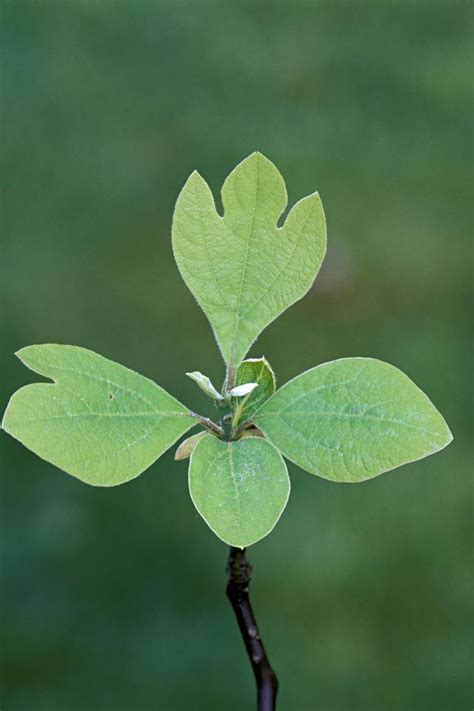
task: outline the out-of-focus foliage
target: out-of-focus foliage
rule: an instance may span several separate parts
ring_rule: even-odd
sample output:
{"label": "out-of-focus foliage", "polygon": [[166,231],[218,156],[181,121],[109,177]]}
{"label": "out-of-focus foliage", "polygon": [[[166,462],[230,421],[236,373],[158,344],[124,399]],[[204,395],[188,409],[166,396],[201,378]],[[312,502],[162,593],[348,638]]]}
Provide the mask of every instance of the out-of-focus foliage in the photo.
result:
{"label": "out-of-focus foliage", "polygon": [[[2,127],[2,411],[11,393],[25,382],[25,372],[12,352],[34,342],[78,343],[154,378],[179,398],[212,415],[210,401],[183,374],[198,369],[220,383],[224,371],[208,325],[181,280],[171,255],[170,226],[174,201],[189,172],[197,166],[216,194],[230,166],[257,148],[273,159],[286,179],[290,205],[316,188],[321,192],[328,222],[329,251],[313,291],[264,332],[250,353],[269,357],[280,383],[321,362],[348,355],[370,355],[399,365],[433,400],[449,423],[456,440],[445,452],[357,487],[344,487],[291,469],[292,496],[284,516],[271,536],[251,550],[255,604],[270,654],[281,679],[281,709],[340,711],[441,711],[473,705],[470,672],[470,478],[467,440],[470,408],[468,315],[472,169],[471,118],[472,5],[460,2],[374,3],[353,2],[3,3]],[[117,489],[99,490],[84,486],[37,459],[10,438],[1,437],[2,621],[1,705],[8,711],[150,711],[200,711],[245,709],[253,698],[253,681],[223,589],[225,547],[209,533],[187,495],[186,461],[172,467],[169,453],[137,480]]]}

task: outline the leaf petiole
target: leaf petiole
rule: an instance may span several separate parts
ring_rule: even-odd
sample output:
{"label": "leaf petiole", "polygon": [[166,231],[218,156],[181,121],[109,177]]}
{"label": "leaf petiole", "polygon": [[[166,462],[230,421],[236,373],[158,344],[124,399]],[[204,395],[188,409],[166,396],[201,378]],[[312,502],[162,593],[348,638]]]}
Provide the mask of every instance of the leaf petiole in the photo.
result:
{"label": "leaf petiole", "polygon": [[213,422],[210,418],[200,415],[197,413],[190,411],[190,416],[197,419],[205,428],[220,438],[224,438],[225,433],[223,428]]}

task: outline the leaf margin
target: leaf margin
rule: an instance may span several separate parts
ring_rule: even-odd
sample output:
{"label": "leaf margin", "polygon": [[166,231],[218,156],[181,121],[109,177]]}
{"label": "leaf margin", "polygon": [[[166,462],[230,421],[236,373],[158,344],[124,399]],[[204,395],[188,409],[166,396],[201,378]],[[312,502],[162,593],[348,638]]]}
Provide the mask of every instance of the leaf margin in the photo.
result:
{"label": "leaf margin", "polygon": [[[454,439],[453,435],[444,417],[429,397],[404,371],[390,363],[371,357],[358,356],[352,357],[348,356],[334,359],[317,365],[304,371],[287,381],[278,389],[255,411],[250,419],[263,434],[266,439],[290,462],[307,473],[335,483],[348,484],[364,483],[384,474],[407,465],[424,459],[445,449]],[[444,425],[446,437],[444,443],[419,456],[404,461],[381,471],[377,474],[354,480],[348,479],[343,480],[324,476],[319,473],[310,471],[299,463],[294,457],[288,455],[274,440],[266,431],[264,426],[258,420],[257,415],[285,388],[301,377],[324,366],[335,364],[340,362],[357,360],[375,362],[388,366],[408,380],[411,384],[426,400],[434,411],[439,417]]]}
{"label": "leaf margin", "polygon": [[[31,344],[18,349],[14,354],[26,368],[36,375],[47,378],[47,382],[37,380],[20,387],[11,394],[1,420],[0,428],[36,456],[67,475],[83,483],[99,488],[111,488],[132,481],[149,468],[185,434],[199,423],[190,409],[150,378],[122,364],[112,360],[90,349],[70,344],[47,343]],[[64,348],[84,352],[87,357],[91,355],[133,374],[160,391],[182,408],[184,412],[170,414],[190,418],[189,426],[178,434],[175,439],[160,452],[153,460],[141,467],[133,475],[119,481],[105,482],[94,482],[68,471],[61,466],[36,451],[15,433],[7,420],[15,403],[15,400],[19,393],[24,393],[32,388],[45,387],[54,388],[63,386],[59,377],[48,374],[42,366],[35,365],[27,356],[34,351],[45,347]],[[156,414],[163,417],[168,415],[158,412]]]}
{"label": "leaf margin", "polygon": [[227,545],[243,549],[255,544],[267,537],[276,527],[286,509],[291,493],[291,480],[289,475],[288,468],[280,450],[269,441],[262,437],[256,436],[249,436],[244,439],[231,442],[222,440],[218,440],[227,446],[229,445],[234,446],[239,444],[239,442],[248,442],[251,440],[263,441],[275,451],[286,474],[286,480],[288,485],[286,498],[279,514],[276,518],[272,526],[262,535],[242,545],[235,542],[230,542],[226,540],[219,534],[200,510],[193,496],[191,485],[191,470],[193,463],[193,458],[205,442],[217,438],[213,435],[209,433],[205,433],[205,435],[198,441],[193,449],[189,458],[188,473],[188,489],[191,500],[196,511],[209,529],[214,533],[218,539]]}
{"label": "leaf margin", "polygon": [[[310,291],[318,275],[325,258],[327,250],[327,223],[324,208],[318,190],[302,197],[292,204],[281,225],[278,224],[288,205],[288,195],[285,179],[276,165],[259,150],[255,150],[237,163],[224,180],[219,192],[223,208],[222,213],[218,211],[214,194],[208,183],[198,170],[193,170],[186,180],[178,195],[173,213],[172,224],[172,248],[174,259],[183,282],[192,295],[204,314],[211,328],[214,337],[229,373],[234,373],[245,359],[251,348],[262,332],[294,305],[303,299]],[[251,160],[261,160],[274,171],[281,190],[284,195],[284,203],[275,221],[274,227],[278,233],[283,233],[297,217],[302,205],[316,199],[322,220],[322,233],[317,235],[320,253],[316,267],[310,283],[302,289],[297,297],[291,300],[275,315],[261,327],[253,338],[248,344],[244,352],[235,359],[235,346],[238,331],[236,328],[232,341],[225,347],[205,304],[205,299],[197,293],[196,288],[188,283],[188,278],[184,272],[186,268],[181,266],[177,244],[179,240],[177,236],[180,204],[181,199],[184,199],[185,193],[193,183],[199,185],[206,197],[217,223],[223,223],[226,218],[226,192],[233,176]],[[234,313],[234,320],[241,321],[243,315]],[[218,292],[220,290],[215,277]],[[257,304],[266,294],[258,299]],[[228,358],[225,352],[229,349]]]}

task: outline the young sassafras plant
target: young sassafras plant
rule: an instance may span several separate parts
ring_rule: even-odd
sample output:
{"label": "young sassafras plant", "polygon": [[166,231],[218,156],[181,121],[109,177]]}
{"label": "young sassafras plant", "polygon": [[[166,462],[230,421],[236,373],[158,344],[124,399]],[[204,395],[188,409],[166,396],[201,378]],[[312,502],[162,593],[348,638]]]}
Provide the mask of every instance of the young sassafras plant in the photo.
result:
{"label": "young sassafras plant", "polygon": [[41,457],[84,482],[96,486],[115,486],[137,477],[191,428],[201,424],[202,430],[179,444],[175,459],[189,458],[189,488],[193,504],[213,532],[230,547],[228,595],[233,605],[257,681],[258,709],[274,709],[277,683],[265,653],[248,600],[248,587],[251,571],[243,549],[266,536],[274,527],[288,502],[290,483],[284,457],[309,473],[336,482],[361,482],[440,450],[452,440],[447,424],[426,395],[396,367],[372,358],[345,358],[319,365],[299,375],[277,390],[273,371],[266,358],[246,358],[249,348],[265,327],[308,292],[320,268],[326,249],[326,228],[322,204],[316,192],[293,205],[281,228],[276,225],[288,202],[284,180],[275,166],[258,152],[243,160],[226,178],[222,190],[223,215],[218,214],[210,188],[198,172],[191,173],[178,198],[173,218],[172,239],[175,258],[183,279],[208,318],[227,368],[223,388],[219,389],[201,372],[186,373],[214,402],[218,415],[215,422],[194,412],[150,380],[89,350],[70,345],[36,345],[23,348],[16,354],[29,369],[53,381],[24,386],[12,396],[3,419],[3,429]]}

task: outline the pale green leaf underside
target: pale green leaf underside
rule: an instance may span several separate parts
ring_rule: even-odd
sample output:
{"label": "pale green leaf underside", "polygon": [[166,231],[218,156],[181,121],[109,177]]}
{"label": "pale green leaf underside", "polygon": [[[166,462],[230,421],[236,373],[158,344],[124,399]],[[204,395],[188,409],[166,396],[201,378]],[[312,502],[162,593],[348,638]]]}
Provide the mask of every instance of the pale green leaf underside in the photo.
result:
{"label": "pale green leaf underside", "polygon": [[249,397],[254,390],[259,387],[257,382],[253,382],[246,383],[240,384],[232,388],[228,393],[231,398],[245,398]]}
{"label": "pale green leaf underside", "polygon": [[21,349],[17,355],[26,366],[40,375],[53,379],[54,383],[36,383],[23,387],[12,396],[3,419],[2,428],[39,456],[88,484],[100,486],[111,486],[123,483],[135,477],[147,468],[184,433],[196,424],[188,409],[152,381],[127,368],[84,348],[65,345],[36,345]]}
{"label": "pale green leaf underside", "polygon": [[247,547],[265,536],[274,528],[286,505],[290,490],[290,483],[286,466],[279,452],[268,442],[261,438],[250,438],[233,442],[225,442],[207,434],[197,444],[192,453],[189,470],[189,485],[191,497],[198,511],[215,534],[227,544],[236,547]]}
{"label": "pale green leaf underside", "polygon": [[207,431],[201,431],[189,437],[182,441],[176,450],[174,458],[177,461],[188,459],[198,442],[202,437],[206,436]]}
{"label": "pale green leaf underside", "polygon": [[223,396],[218,392],[212,383],[208,376],[206,376],[198,371],[194,371],[192,372],[187,372],[186,375],[195,382],[198,386],[206,395],[212,399],[217,400],[222,400]]}
{"label": "pale green leaf underside", "polygon": [[225,361],[232,367],[237,368],[253,342],[267,325],[292,304],[306,294],[314,280],[324,257],[326,246],[325,218],[319,196],[316,192],[294,204],[282,228],[277,228],[277,222],[288,202],[284,180],[274,165],[260,153],[253,153],[236,167],[225,180],[222,190],[223,218],[217,213],[213,196],[206,182],[197,172],[192,173],[179,195],[174,213],[172,230],[174,255],[183,279],[209,319]]}
{"label": "pale green leaf underside", "polygon": [[270,365],[264,357],[261,358],[250,358],[243,361],[238,368],[236,376],[236,385],[248,382],[257,382],[259,387],[250,393],[242,404],[242,408],[240,420],[244,420],[250,418],[257,409],[275,392],[276,386],[276,382],[274,373]]}
{"label": "pale green leaf underside", "polygon": [[405,374],[389,364],[371,358],[346,358],[323,364],[298,376],[283,386],[260,408],[253,419],[257,426],[286,457],[307,471],[333,481],[356,482],[366,480],[406,463],[423,458],[443,448],[453,439],[443,418],[428,398]]}

